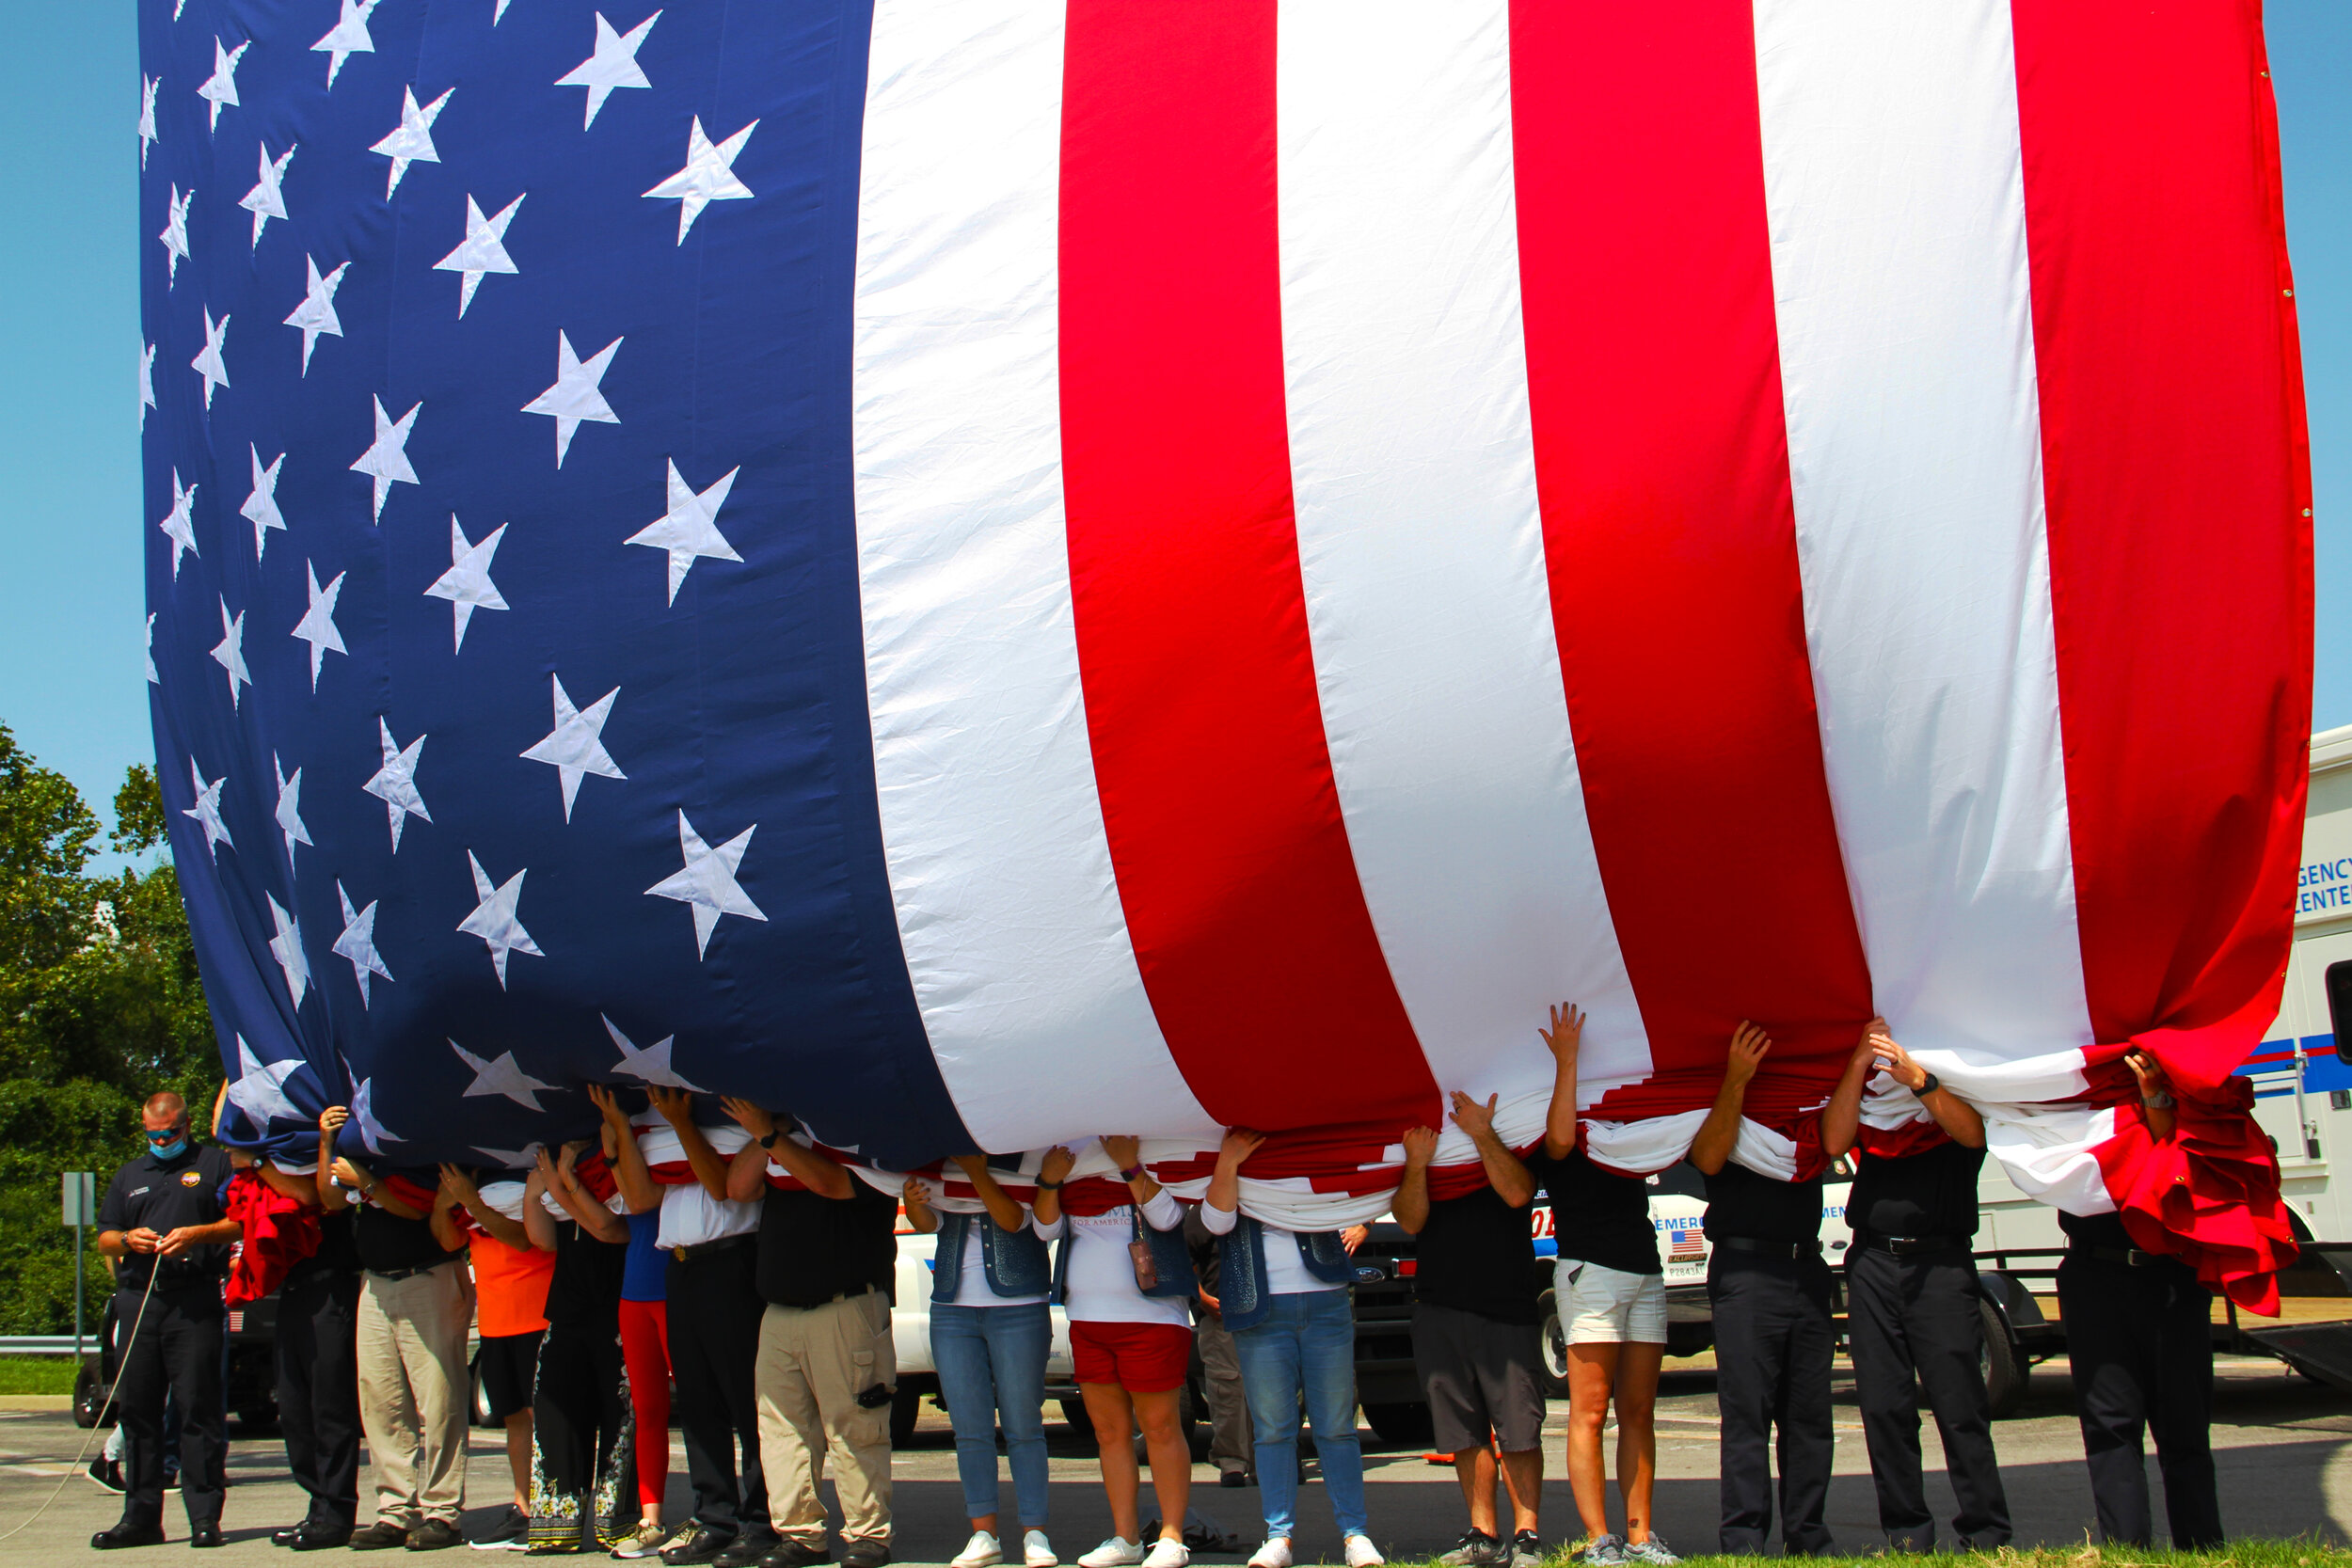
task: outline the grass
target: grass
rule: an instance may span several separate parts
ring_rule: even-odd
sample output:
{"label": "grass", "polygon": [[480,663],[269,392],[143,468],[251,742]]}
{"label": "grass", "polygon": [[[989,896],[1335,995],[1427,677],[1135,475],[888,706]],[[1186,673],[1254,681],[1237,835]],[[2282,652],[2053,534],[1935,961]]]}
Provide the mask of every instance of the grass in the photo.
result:
{"label": "grass", "polygon": [[[2009,1549],[1964,1558],[1947,1552],[1931,1557],[1892,1553],[1840,1555],[1810,1560],[1825,1568],[1850,1564],[1859,1568],[1895,1568],[1907,1564],[1919,1568],[1953,1568],[1956,1563],[1982,1563],[1987,1568],[2352,1568],[2352,1550],[2305,1538],[2277,1540],[2239,1539],[2208,1552],[2085,1545],[2063,1548]],[[1692,1554],[1681,1560],[1692,1568],[1755,1568],[1756,1559]],[[1564,1552],[1553,1557],[1548,1568],[1581,1568]]]}
{"label": "grass", "polygon": [[70,1395],[73,1390],[76,1364],[72,1356],[0,1355],[0,1395]]}

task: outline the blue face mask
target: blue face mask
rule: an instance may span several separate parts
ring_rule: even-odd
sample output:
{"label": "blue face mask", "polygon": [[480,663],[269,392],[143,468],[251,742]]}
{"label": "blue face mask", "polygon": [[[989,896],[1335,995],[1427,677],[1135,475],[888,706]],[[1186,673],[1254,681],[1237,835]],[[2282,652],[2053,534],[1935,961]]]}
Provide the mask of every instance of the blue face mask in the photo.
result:
{"label": "blue face mask", "polygon": [[157,1142],[151,1134],[151,1150],[157,1157],[166,1160],[175,1159],[186,1150],[187,1145],[184,1136],[175,1134],[169,1143]]}

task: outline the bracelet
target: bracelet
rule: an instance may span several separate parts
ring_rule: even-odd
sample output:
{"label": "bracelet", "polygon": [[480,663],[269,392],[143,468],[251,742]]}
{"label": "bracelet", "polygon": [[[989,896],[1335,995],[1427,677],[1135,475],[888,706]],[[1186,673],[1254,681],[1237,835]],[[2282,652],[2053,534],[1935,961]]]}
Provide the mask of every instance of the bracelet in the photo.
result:
{"label": "bracelet", "polygon": [[1921,1098],[1938,1091],[1942,1086],[1939,1078],[1931,1071],[1927,1073],[1921,1085],[1915,1091],[1915,1095]]}
{"label": "bracelet", "polygon": [[2170,1093],[2162,1090],[2158,1090],[2142,1096],[2142,1102],[2145,1107],[2152,1109],[2171,1109],[2175,1107],[2176,1101]]}
{"label": "bracelet", "polygon": [[1121,1167],[1119,1172],[1122,1180],[1132,1182],[1147,1174],[1144,1166],[1139,1164],[1131,1167]]}
{"label": "bracelet", "polygon": [[1064,1180],[1058,1180],[1047,1181],[1041,1179],[1035,1182],[1036,1189],[1042,1192],[1057,1192],[1065,1185]]}

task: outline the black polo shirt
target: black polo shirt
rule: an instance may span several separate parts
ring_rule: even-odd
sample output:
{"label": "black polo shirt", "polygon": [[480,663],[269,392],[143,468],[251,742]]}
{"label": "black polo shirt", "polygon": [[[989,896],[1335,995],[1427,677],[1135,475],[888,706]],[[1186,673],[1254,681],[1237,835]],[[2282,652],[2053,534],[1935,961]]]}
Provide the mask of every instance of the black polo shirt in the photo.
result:
{"label": "black polo shirt", "polygon": [[[228,1153],[219,1148],[191,1145],[168,1161],[151,1151],[122,1166],[110,1180],[98,1217],[100,1230],[126,1231],[144,1227],[161,1236],[182,1227],[215,1224],[227,1217],[222,1196],[234,1171]],[[144,1290],[153,1270],[160,1289],[220,1280],[228,1272],[230,1251],[229,1244],[204,1244],[165,1260],[151,1254],[125,1251],[115,1275],[119,1289]]]}
{"label": "black polo shirt", "polygon": [[1719,1172],[1705,1177],[1708,1203],[1703,1230],[1711,1242],[1732,1237],[1772,1243],[1802,1243],[1820,1240],[1824,1182],[1819,1175],[1807,1181],[1780,1181],[1761,1175],[1728,1160]]}
{"label": "black polo shirt", "polygon": [[761,1296],[771,1304],[806,1308],[872,1288],[890,1293],[895,1281],[897,1201],[853,1175],[848,1199],[835,1199],[804,1190],[768,1189],[756,1241],[755,1285]]}
{"label": "black polo shirt", "polygon": [[1466,1196],[1430,1202],[1427,1220],[1416,1238],[1414,1287],[1417,1301],[1464,1311],[1496,1322],[1514,1324],[1536,1324],[1541,1284],[1534,1254],[1531,1207],[1510,1205],[1490,1186],[1483,1186]]}
{"label": "black polo shirt", "polygon": [[1663,1271],[1648,1205],[1648,1186],[1644,1180],[1604,1170],[1579,1149],[1555,1162],[1538,1152],[1525,1162],[1549,1197],[1557,1256],[1636,1275],[1660,1275]]}
{"label": "black polo shirt", "polygon": [[1883,1238],[1974,1237],[1979,1223],[1979,1180],[1986,1150],[1948,1141],[1903,1158],[1877,1158],[1856,1148],[1856,1177],[1848,1201],[1848,1223],[1856,1232]]}
{"label": "black polo shirt", "polygon": [[450,1251],[442,1247],[427,1218],[408,1219],[364,1200],[357,1208],[353,1219],[355,1245],[360,1263],[369,1272],[389,1274],[425,1268],[466,1256],[465,1250]]}

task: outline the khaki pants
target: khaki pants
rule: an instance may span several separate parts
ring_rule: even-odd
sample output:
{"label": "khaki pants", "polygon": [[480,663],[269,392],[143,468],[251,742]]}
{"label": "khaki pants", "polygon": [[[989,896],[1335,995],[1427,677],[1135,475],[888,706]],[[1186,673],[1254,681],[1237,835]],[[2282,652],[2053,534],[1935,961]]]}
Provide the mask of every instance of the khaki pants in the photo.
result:
{"label": "khaki pants", "polygon": [[827,1516],[818,1490],[827,1451],[832,1453],[845,1544],[868,1540],[887,1545],[891,1538],[891,1456],[888,1403],[870,1409],[857,1405],[860,1391],[896,1380],[889,1307],[884,1293],[873,1292],[807,1309],[768,1305],[761,1323],[755,1377],[762,1464],[767,1481],[771,1522],[778,1534],[800,1544],[822,1548]]}
{"label": "khaki pants", "polygon": [[462,1261],[453,1261],[398,1280],[367,1274],[357,1310],[357,1357],[361,1421],[375,1479],[377,1518],[411,1529],[427,1517],[456,1525],[464,1504],[467,1425],[470,1386],[466,1349],[474,1305],[473,1287]]}

